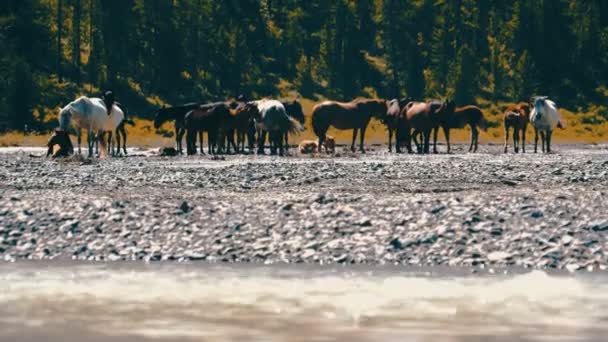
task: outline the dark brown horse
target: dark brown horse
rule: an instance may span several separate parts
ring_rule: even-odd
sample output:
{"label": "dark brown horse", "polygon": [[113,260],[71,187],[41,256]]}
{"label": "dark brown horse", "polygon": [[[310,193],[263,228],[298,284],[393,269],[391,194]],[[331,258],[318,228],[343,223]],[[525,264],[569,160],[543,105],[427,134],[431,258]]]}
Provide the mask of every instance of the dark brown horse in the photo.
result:
{"label": "dark brown horse", "polygon": [[513,144],[515,153],[519,153],[520,139],[521,137],[521,149],[524,154],[525,152],[526,129],[529,123],[530,109],[530,105],[524,101],[516,105],[510,106],[505,110],[503,119],[505,140],[504,153],[507,153],[508,149],[509,129],[513,127]]}
{"label": "dark brown horse", "polygon": [[[285,101],[281,102],[285,108],[287,115],[292,118],[296,120],[304,127],[305,119],[301,103],[297,100],[292,101]],[[290,133],[285,133],[284,140],[285,148],[288,152],[289,146],[288,138]]]}
{"label": "dark brown horse", "polygon": [[184,120],[187,113],[199,107],[201,105],[198,103],[190,103],[172,107],[164,107],[156,111],[154,118],[154,126],[157,130],[164,122],[173,120],[175,123],[175,128],[176,148],[181,155],[183,153],[182,148],[182,143],[183,137],[186,131],[185,126]]}
{"label": "dark brown horse", "polygon": [[[60,157],[66,157],[74,153],[74,148],[68,133],[65,131],[58,129],[56,129],[51,136],[48,141],[47,146],[48,148],[47,153],[47,157],[52,155],[53,158]],[[55,145],[59,145],[59,150],[53,154],[53,150]]]}
{"label": "dark brown horse", "polygon": [[[478,148],[478,140],[479,132],[478,127],[485,131],[487,130],[487,123],[480,108],[472,105],[462,107],[458,107],[452,111],[447,111],[441,115],[439,124],[442,128],[446,137],[447,153],[451,152],[450,138],[449,134],[451,129],[463,129],[468,125],[471,129],[471,141],[469,149],[469,152],[476,152]],[[433,137],[434,141],[433,152],[437,154],[437,146],[438,126],[434,128],[434,133]]]}
{"label": "dark brown horse", "polygon": [[222,102],[200,105],[198,108],[191,111],[186,114],[184,120],[184,124],[186,129],[187,155],[196,154],[196,138],[198,133],[200,137],[200,141],[201,153],[203,153],[202,146],[203,146],[202,133],[206,131],[208,134],[208,154],[214,154],[219,151],[218,146],[218,138],[220,138],[220,133],[225,127],[224,125],[228,122],[230,115],[230,109],[229,104]]}
{"label": "dark brown horse", "polygon": [[404,118],[402,115],[402,110],[408,103],[414,100],[411,98],[405,98],[400,100],[394,99],[387,102],[387,111],[386,115],[383,120],[383,123],[387,126],[388,136],[388,144],[389,152],[392,152],[392,138],[395,134],[395,145],[397,153],[401,153],[401,148],[400,137],[403,132],[404,128]]}
{"label": "dark brown horse", "polygon": [[312,123],[313,129],[319,140],[319,152],[324,143],[327,131],[331,126],[341,130],[353,129],[353,137],[351,147],[351,151],[355,152],[355,143],[358,131],[360,131],[360,143],[359,150],[364,154],[364,140],[365,132],[373,115],[382,120],[386,114],[387,110],[387,105],[385,100],[377,99],[359,99],[346,103],[331,101],[326,101],[316,105],[313,109],[312,116]]}
{"label": "dark brown horse", "polygon": [[[418,149],[418,153],[429,153],[430,149],[430,141],[431,131],[437,128],[441,123],[443,118],[450,116],[454,112],[455,104],[452,100],[443,102],[435,100],[428,102],[409,102],[401,112],[405,120],[405,135],[406,145],[409,153],[412,153],[411,144],[411,129],[414,129],[413,137]],[[419,143],[417,140],[417,135],[422,135],[423,141]]]}

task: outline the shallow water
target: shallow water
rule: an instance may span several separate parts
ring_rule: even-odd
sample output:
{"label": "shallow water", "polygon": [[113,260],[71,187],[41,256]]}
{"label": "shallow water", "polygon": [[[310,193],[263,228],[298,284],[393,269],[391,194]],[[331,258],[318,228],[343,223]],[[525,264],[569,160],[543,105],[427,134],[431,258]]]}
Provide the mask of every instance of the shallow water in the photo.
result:
{"label": "shallow water", "polygon": [[466,341],[478,340],[521,341],[603,340],[608,328],[608,284],[604,275],[549,275],[539,271],[517,274],[481,275],[443,270],[409,270],[386,268],[333,268],[301,266],[240,266],[197,264],[46,264],[38,263],[8,263],[0,265],[0,341],[33,341],[43,338],[47,341],[81,340],[94,341],[140,341],[149,339],[175,341]]}

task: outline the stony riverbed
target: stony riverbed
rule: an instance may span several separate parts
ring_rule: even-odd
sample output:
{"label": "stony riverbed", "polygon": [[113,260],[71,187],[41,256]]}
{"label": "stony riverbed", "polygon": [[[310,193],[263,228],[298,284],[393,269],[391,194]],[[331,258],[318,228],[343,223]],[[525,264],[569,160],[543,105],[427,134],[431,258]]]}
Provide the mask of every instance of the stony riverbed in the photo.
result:
{"label": "stony riverbed", "polygon": [[295,263],[349,263],[494,267],[511,266],[576,270],[604,270],[608,265],[608,146],[558,145],[554,154],[503,155],[500,146],[484,145],[478,154],[464,154],[464,146],[456,146],[455,153],[425,156],[387,154],[385,146],[375,146],[365,155],[341,152],[337,157],[312,157],[228,156],[216,159],[206,156],[184,157],[160,157],[134,150],[129,157],[87,161],[77,158],[61,161],[31,157],[28,152],[4,151],[0,155],[0,258],[5,260],[24,259],[133,260],[198,260],[232,262]]}

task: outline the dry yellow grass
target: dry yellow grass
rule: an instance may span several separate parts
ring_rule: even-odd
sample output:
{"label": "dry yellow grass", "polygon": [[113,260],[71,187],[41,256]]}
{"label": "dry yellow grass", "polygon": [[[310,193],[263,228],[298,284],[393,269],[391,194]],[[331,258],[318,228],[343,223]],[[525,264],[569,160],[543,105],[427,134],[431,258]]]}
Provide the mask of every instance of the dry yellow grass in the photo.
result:
{"label": "dry yellow grass", "polygon": [[[576,113],[563,109],[559,109],[567,123],[567,129],[559,129],[555,131],[554,138],[555,143],[597,143],[608,142],[608,121],[594,124],[587,123],[593,118],[600,118],[598,112],[605,109],[593,106],[589,112],[581,113]],[[174,146],[173,130],[173,125],[169,123],[164,124],[158,132],[154,127],[151,120],[135,119],[135,127],[127,126],[128,134],[128,146],[149,147]],[[504,136],[502,122],[502,110],[507,107],[508,103],[500,103],[496,105],[482,103],[482,108],[485,116],[492,126],[487,132],[480,132],[480,143],[504,143]],[[49,135],[25,135],[14,131],[0,135],[0,146],[45,146]],[[298,136],[291,139],[291,144],[297,144],[300,140],[309,139],[316,139],[311,126],[311,115],[313,107],[318,101],[307,99],[300,99],[306,116],[305,131]],[[385,127],[378,121],[373,119],[366,133],[366,143],[387,143],[387,133]],[[352,130],[338,130],[330,128],[328,134],[334,136],[338,143],[350,143],[352,136]],[[460,130],[451,130],[451,137],[453,142],[468,142],[470,138],[470,132],[467,128]],[[527,142],[533,142],[533,130],[529,127],[527,133]],[[440,141],[444,140],[443,133],[439,133]]]}

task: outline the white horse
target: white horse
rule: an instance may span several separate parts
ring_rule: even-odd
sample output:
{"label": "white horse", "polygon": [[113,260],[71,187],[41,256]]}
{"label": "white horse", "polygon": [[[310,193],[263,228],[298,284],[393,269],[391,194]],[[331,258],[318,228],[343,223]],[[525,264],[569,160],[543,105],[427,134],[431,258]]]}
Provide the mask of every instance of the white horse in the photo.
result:
{"label": "white horse", "polygon": [[[110,115],[108,115],[104,101],[99,98],[90,98],[81,96],[61,109],[58,119],[61,130],[67,130],[70,126],[74,127],[77,133],[78,151],[80,155],[81,151],[81,137],[83,128],[87,130],[87,138],[89,150],[89,157],[93,156],[93,147],[97,133],[113,132],[124,119],[124,113],[117,105],[113,105]],[[101,140],[102,151],[106,149],[103,136]]]}
{"label": "white horse", "polygon": [[269,134],[269,140],[271,144],[271,154],[276,154],[278,147],[280,156],[284,153],[283,137],[289,133],[297,133],[303,131],[303,125],[287,114],[285,107],[280,101],[267,99],[249,102],[248,101],[247,106],[252,106],[256,108],[254,116],[256,124],[256,129],[258,133],[258,153],[264,154],[264,145],[267,131]]}
{"label": "white horse", "polygon": [[551,152],[551,137],[555,128],[565,128],[565,125],[561,119],[560,113],[558,112],[556,104],[545,96],[533,97],[532,102],[534,108],[530,114],[530,120],[535,132],[535,141],[534,152],[537,153],[538,138],[540,133],[542,144],[542,151],[547,153]]}

